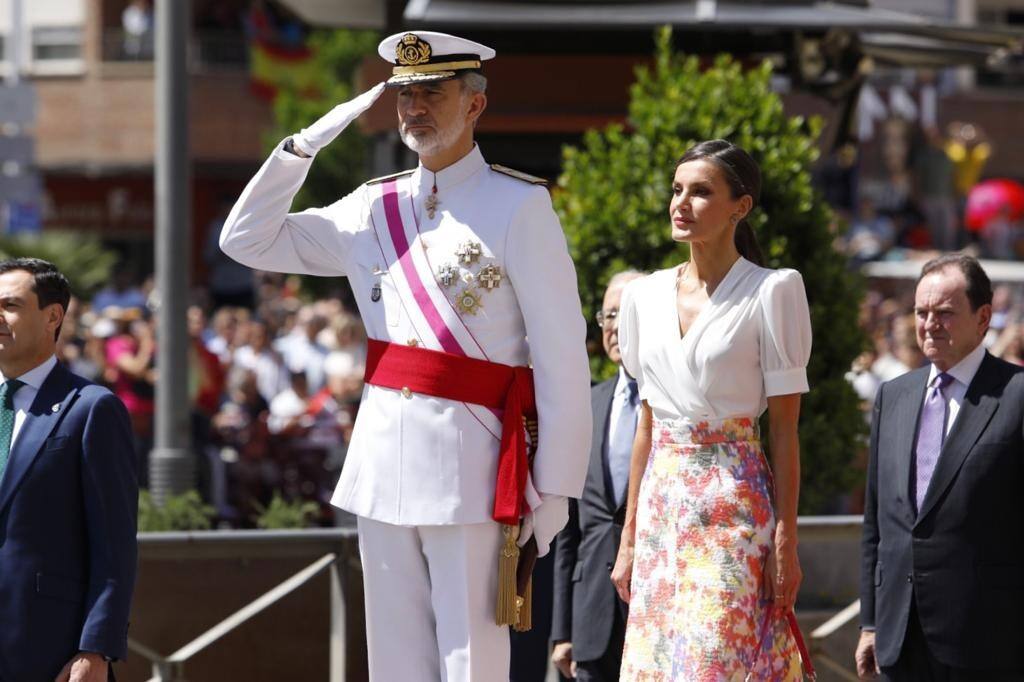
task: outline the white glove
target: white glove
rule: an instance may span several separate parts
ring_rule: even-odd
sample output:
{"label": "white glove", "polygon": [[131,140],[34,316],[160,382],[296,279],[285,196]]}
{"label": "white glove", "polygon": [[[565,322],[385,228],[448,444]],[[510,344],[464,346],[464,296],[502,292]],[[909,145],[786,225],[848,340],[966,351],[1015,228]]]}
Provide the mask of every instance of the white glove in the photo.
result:
{"label": "white glove", "polygon": [[385,89],[385,83],[381,83],[349,101],[338,105],[310,126],[292,137],[292,142],[295,147],[306,155],[311,156],[334,140],[350,123],[373,104]]}
{"label": "white glove", "polygon": [[551,542],[567,523],[568,519],[568,498],[564,496],[541,494],[542,503],[524,517],[518,543],[521,548],[532,536],[536,536],[539,557],[543,557],[548,553]]}

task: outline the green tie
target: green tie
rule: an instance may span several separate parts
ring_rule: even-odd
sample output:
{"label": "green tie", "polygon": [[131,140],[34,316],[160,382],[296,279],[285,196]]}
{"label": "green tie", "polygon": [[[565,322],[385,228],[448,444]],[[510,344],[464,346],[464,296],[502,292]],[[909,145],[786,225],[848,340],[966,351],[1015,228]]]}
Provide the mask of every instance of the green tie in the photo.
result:
{"label": "green tie", "polygon": [[14,379],[4,382],[0,387],[0,480],[2,478],[9,456],[16,415],[13,403],[14,395],[24,382]]}

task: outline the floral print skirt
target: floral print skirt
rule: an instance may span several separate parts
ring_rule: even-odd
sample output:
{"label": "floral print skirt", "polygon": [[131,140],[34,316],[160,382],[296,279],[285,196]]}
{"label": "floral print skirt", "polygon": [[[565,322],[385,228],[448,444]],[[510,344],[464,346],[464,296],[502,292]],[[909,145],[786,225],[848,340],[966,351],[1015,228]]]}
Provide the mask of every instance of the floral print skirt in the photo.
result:
{"label": "floral print skirt", "polygon": [[803,679],[799,653],[785,616],[774,611],[762,595],[762,574],[772,543],[775,524],[771,476],[761,447],[756,420],[749,418],[734,418],[710,422],[654,421],[653,446],[640,489],[629,615],[621,677],[624,682],[707,682],[755,680],[772,682]]}

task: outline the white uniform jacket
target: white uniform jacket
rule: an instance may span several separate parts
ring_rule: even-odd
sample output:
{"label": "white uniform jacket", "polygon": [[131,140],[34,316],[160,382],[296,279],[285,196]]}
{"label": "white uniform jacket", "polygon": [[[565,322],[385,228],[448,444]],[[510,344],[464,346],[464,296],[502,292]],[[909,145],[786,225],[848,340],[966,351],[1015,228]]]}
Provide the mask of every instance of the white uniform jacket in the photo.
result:
{"label": "white uniform jacket", "polygon": [[[540,436],[526,498],[533,507],[539,502],[537,492],[578,498],[584,482],[592,432],[584,321],[572,262],[546,188],[489,168],[477,146],[465,157],[436,174],[423,168],[367,183],[331,206],[289,214],[290,202],[303,183],[311,163],[278,147],[250,182],[224,224],[219,245],[229,256],[250,267],[269,271],[348,277],[370,338],[448,351],[453,342],[468,355],[507,365],[533,365]],[[359,516],[397,525],[429,525],[484,522],[492,516],[501,422],[488,408],[373,386],[366,386],[343,472],[331,502]],[[407,250],[395,245],[391,222],[404,226]],[[388,188],[400,190],[387,215],[382,193]],[[446,342],[441,342],[436,323],[439,316],[448,320]],[[426,202],[436,185],[437,206],[432,218]]]}

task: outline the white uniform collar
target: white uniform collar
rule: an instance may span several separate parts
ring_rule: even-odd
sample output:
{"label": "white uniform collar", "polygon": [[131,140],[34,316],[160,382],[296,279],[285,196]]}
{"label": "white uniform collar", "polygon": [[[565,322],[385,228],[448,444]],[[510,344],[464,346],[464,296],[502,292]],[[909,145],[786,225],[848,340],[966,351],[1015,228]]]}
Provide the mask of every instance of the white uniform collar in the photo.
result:
{"label": "white uniform collar", "polygon": [[[55,355],[51,355],[49,358],[39,365],[18,377],[15,377],[25,384],[37,390],[41,388],[42,384],[57,363]],[[8,379],[0,373],[0,381],[5,381]]]}
{"label": "white uniform collar", "polygon": [[[946,372],[959,382],[965,386],[969,386],[980,366],[984,358],[986,350],[983,341],[958,363]],[[928,379],[928,385],[931,386],[934,379],[940,372],[933,363],[931,367]]]}
{"label": "white uniform collar", "polygon": [[418,187],[421,194],[430,193],[435,185],[439,194],[444,193],[470,177],[477,172],[487,166],[478,145],[474,143],[472,150],[463,157],[454,163],[435,173],[425,168],[420,163],[416,170],[415,183]]}

